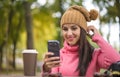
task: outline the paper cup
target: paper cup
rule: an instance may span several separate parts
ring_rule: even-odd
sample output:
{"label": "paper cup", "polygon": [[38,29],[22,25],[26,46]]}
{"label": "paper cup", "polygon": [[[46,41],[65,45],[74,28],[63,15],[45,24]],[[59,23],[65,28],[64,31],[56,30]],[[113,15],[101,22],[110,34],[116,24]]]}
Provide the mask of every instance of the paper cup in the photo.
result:
{"label": "paper cup", "polygon": [[36,74],[36,68],[37,56],[38,52],[36,50],[32,49],[26,49],[28,50],[23,50],[22,54],[23,52],[23,56],[24,70],[24,75],[27,76],[35,76]]}

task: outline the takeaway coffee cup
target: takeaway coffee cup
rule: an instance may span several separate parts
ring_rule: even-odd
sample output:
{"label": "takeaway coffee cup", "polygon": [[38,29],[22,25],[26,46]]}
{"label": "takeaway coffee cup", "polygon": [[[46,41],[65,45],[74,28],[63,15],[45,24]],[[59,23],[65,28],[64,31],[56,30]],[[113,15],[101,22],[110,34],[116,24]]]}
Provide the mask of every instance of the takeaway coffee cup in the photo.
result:
{"label": "takeaway coffee cup", "polygon": [[24,70],[24,75],[27,76],[35,76],[36,74],[36,68],[37,56],[38,52],[36,50],[32,49],[25,49],[27,50],[23,50],[22,54],[23,52],[23,56]]}

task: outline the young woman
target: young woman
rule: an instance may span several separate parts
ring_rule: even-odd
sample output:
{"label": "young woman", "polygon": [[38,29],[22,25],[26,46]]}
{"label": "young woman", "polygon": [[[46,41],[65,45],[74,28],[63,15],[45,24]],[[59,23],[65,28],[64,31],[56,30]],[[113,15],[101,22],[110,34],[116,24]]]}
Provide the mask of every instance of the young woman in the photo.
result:
{"label": "young woman", "polygon": [[[94,26],[87,26],[87,22],[91,21],[96,19],[98,15],[98,12],[95,10],[91,10],[89,13],[84,7],[76,5],[75,5],[73,6],[72,6],[67,10],[66,11],[63,15],[61,19],[61,25],[62,35],[64,39],[64,44],[62,49],[61,47],[60,53],[60,57],[47,57],[50,55],[54,55],[53,53],[49,53],[51,52],[45,54],[44,62],[43,67],[43,74],[44,72],[53,73],[60,73],[64,76],[80,76],[93,77],[93,74],[96,72],[100,71],[100,68],[104,68],[107,69],[111,64],[115,62],[120,61],[120,54],[118,54],[116,50],[112,48],[112,46],[105,41],[101,36],[97,30]],[[95,34],[91,36],[92,41],[96,43],[99,47],[98,49],[95,49],[88,41],[86,36],[90,34],[88,33],[91,31]]]}

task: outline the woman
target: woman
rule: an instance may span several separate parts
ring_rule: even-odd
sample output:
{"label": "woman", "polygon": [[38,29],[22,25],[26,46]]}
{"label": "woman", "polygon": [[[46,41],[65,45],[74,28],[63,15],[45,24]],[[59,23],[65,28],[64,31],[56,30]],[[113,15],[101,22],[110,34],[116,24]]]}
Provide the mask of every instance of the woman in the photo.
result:
{"label": "woman", "polygon": [[[64,45],[62,49],[60,51],[60,57],[47,57],[50,55],[55,55],[52,53],[46,53],[44,60],[43,68],[43,72],[54,73],[60,73],[64,76],[80,76],[93,77],[93,74],[96,72],[100,71],[100,68],[104,68],[107,69],[111,64],[120,60],[120,56],[115,49],[113,49],[111,45],[110,45],[102,38],[97,30],[94,26],[87,26],[87,22],[91,21],[96,19],[98,15],[98,12],[95,10],[91,10],[89,13],[84,7],[76,5],[75,5],[73,6],[72,6],[67,10],[66,11],[63,15],[61,19],[61,25],[62,35],[64,39]],[[95,34],[91,36],[92,41],[96,43],[99,47],[98,49],[95,49],[88,41],[86,37],[89,33],[91,31]]]}

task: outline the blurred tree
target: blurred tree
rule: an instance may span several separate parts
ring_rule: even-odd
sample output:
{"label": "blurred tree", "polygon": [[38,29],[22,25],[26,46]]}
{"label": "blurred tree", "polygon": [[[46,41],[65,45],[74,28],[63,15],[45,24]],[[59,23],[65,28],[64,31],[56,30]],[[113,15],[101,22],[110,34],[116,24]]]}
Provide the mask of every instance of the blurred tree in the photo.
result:
{"label": "blurred tree", "polygon": [[[56,15],[54,18],[56,19],[54,23],[56,24],[57,31],[57,35],[56,39],[60,41],[61,47],[62,45],[62,41],[60,27],[60,20],[62,15],[64,11],[63,4],[64,4],[64,0],[55,0],[54,4],[51,6],[51,9],[54,15]],[[58,15],[58,16],[57,17],[57,15]]]}
{"label": "blurred tree", "polygon": [[[8,7],[6,2],[4,1],[0,1],[0,10],[1,8],[0,13],[0,17],[1,15],[0,22],[0,72],[2,70],[3,56],[3,49],[6,44],[7,38],[7,20],[6,22],[7,18],[7,11],[8,13],[7,7]],[[8,0],[8,2],[9,2],[9,1]]]}
{"label": "blurred tree", "polygon": [[[12,25],[13,27],[12,21],[13,17],[15,12],[14,12],[12,4],[13,4],[14,0],[10,0],[11,5],[9,5],[10,7],[9,6],[8,19],[8,28],[7,35],[8,35],[7,39],[7,43],[6,47],[8,47],[9,43],[8,45],[8,40],[11,40],[12,36],[11,38],[12,31],[15,31],[11,29],[13,28]],[[15,69],[15,62],[13,60],[13,64],[12,64]],[[15,59],[15,55],[16,54],[13,55],[14,57],[13,59]],[[16,52],[12,52],[14,53]]]}
{"label": "blurred tree", "polygon": [[[22,2],[20,1],[14,1],[14,3],[15,5],[11,8],[14,9],[14,15],[12,19],[11,33],[10,31],[11,35],[10,33],[11,36],[10,36],[12,40],[11,39],[13,46],[13,50],[12,48],[13,52],[12,56],[13,58],[13,62],[12,66],[15,70],[16,68],[16,63],[15,65],[16,61],[15,63],[16,59],[15,61],[16,57],[16,54],[17,44],[20,39],[20,33],[23,31],[24,27],[22,26],[25,26],[21,23],[23,23],[23,11]],[[12,13],[13,13],[13,12],[12,11]]]}
{"label": "blurred tree", "polygon": [[41,6],[38,8],[36,8],[32,9],[33,21],[34,27],[33,31],[34,29],[34,35],[35,49],[37,49],[39,52],[38,58],[41,60],[43,58],[43,54],[47,51],[47,41],[50,40],[56,39],[57,35],[56,23],[55,25],[54,21],[55,23],[55,19],[53,17],[52,10],[50,10],[50,6],[47,5],[49,4],[44,4],[46,5]]}
{"label": "blurred tree", "polygon": [[[14,69],[16,69],[15,62],[16,50],[17,46],[16,48],[18,41],[21,39],[19,38],[20,36],[21,31],[23,31],[24,27],[23,19],[24,21],[23,14],[23,9],[22,5],[23,1],[11,0],[2,0],[0,1],[1,7],[0,5],[1,11],[0,9],[0,14],[2,18],[1,20],[0,18],[0,31],[2,34],[0,36],[0,69],[2,69],[3,56],[5,58],[3,55],[4,50],[5,52],[5,56],[6,54],[7,58],[11,58],[9,57],[12,56],[12,64],[11,64]],[[10,48],[11,48],[13,52],[12,53],[12,55],[9,54],[8,56],[7,54],[12,51],[9,49]],[[10,60],[6,60],[8,61]],[[10,62],[6,62],[8,63]]]}
{"label": "blurred tree", "polygon": [[[22,10],[19,8],[23,8],[19,5],[21,5],[21,2],[19,1],[13,0],[9,0],[10,4],[8,2],[7,7],[8,5],[7,9],[9,10],[8,15],[8,20],[5,21],[8,21],[7,28],[7,34],[6,32],[7,38],[7,42],[6,40],[7,44],[5,48],[8,49],[7,47],[12,46],[13,47],[12,50],[13,51],[12,54],[12,66],[15,70],[16,68],[15,64],[15,60],[16,56],[15,58],[16,52],[16,47],[17,43],[19,40],[21,30],[22,18],[23,17],[22,14]],[[7,51],[10,52],[10,51],[11,50]]]}
{"label": "blurred tree", "polygon": [[[104,15],[100,17],[100,24],[103,24],[103,23],[108,23],[109,25],[108,24],[109,32],[107,37],[107,40],[109,40],[109,36],[110,36],[110,26],[111,26],[111,23],[115,23],[118,22],[119,23],[119,41],[120,41],[120,10],[119,9],[120,9],[120,0],[94,0],[93,3],[95,3],[100,8],[100,11],[102,11],[106,9],[107,11]],[[119,21],[117,20],[118,17]],[[101,27],[101,26],[100,26]],[[120,42],[119,43],[120,43]]]}
{"label": "blurred tree", "polygon": [[33,49],[34,48],[33,41],[33,34],[32,30],[33,28],[32,23],[32,19],[30,5],[31,7],[31,2],[27,1],[23,1],[23,4],[25,13],[24,17],[25,16],[26,29],[27,33],[27,42],[26,40],[27,45],[27,49]]}

